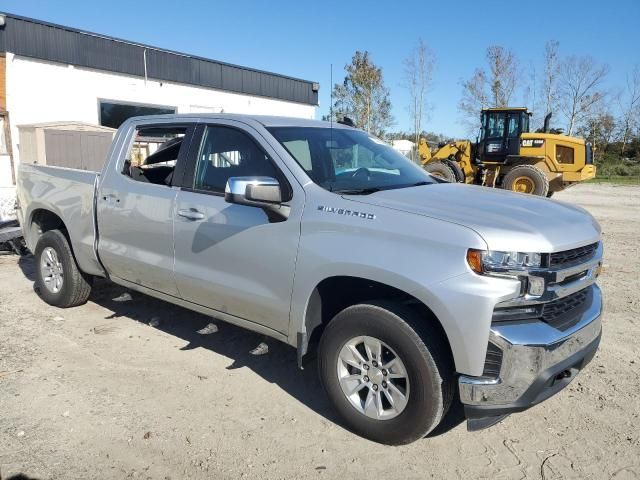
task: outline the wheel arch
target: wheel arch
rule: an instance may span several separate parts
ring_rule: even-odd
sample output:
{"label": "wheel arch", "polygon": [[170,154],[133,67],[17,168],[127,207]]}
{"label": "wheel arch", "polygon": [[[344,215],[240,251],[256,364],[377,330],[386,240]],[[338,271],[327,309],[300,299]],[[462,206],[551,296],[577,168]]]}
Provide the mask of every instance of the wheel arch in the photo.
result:
{"label": "wheel arch", "polygon": [[401,288],[371,279],[357,276],[343,275],[336,275],[325,278],[318,282],[308,297],[302,324],[298,329],[297,344],[299,366],[302,368],[302,361],[304,356],[315,352],[320,338],[326,326],[336,314],[345,308],[365,301],[380,300],[394,301],[404,304],[417,311],[424,319],[432,324],[446,346],[448,353],[453,361],[453,354],[450,341],[446,331],[440,320],[431,308],[424,302]]}
{"label": "wheel arch", "polygon": [[93,209],[85,212],[80,202],[69,207],[60,207],[53,202],[47,201],[31,200],[24,212],[23,233],[28,249],[33,253],[41,236],[48,230],[59,229],[66,238],[79,268],[85,273],[97,276],[106,277],[106,272],[98,260],[96,249],[96,237],[97,231],[93,216]]}
{"label": "wheel arch", "polygon": [[33,252],[40,238],[45,232],[56,229],[60,230],[66,237],[73,251],[73,247],[70,240],[67,227],[59,214],[47,208],[36,208],[30,213],[27,225],[27,242],[30,249]]}
{"label": "wheel arch", "polygon": [[[104,272],[100,265],[92,261],[87,254],[87,248],[83,249],[81,242],[77,243],[70,225],[65,222],[62,214],[49,206],[43,206],[37,205],[26,216],[25,225],[23,225],[24,236],[29,250],[34,253],[38,242],[42,235],[48,231],[57,229],[61,231],[68,243],[72,254],[78,266],[82,271],[92,275],[105,276]],[[91,251],[93,251],[93,245],[91,245]]]}

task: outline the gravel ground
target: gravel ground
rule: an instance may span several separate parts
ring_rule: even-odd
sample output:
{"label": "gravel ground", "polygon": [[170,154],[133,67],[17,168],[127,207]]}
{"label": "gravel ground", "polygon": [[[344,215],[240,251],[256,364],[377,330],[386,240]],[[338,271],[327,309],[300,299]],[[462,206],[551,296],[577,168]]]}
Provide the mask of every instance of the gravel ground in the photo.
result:
{"label": "gravel ground", "polygon": [[[446,426],[431,437],[403,447],[385,447],[357,437],[339,425],[320,388],[312,364],[302,372],[296,368],[294,349],[219,321],[219,331],[204,335],[198,333],[211,319],[131,291],[131,300],[115,301],[126,289],[100,281],[87,305],[63,311],[44,304],[33,292],[33,258],[0,257],[0,470],[3,479],[22,473],[24,478],[55,479],[70,478],[215,479],[232,478],[480,478],[503,479],[542,478],[634,479],[640,477],[640,375],[640,308],[639,277],[640,191],[638,187],[588,184],[558,194],[557,199],[577,203],[592,212],[604,228],[606,270],[600,282],[605,294],[604,334],[601,349],[593,361],[566,390],[545,403],[482,432],[468,433],[455,410]],[[263,341],[269,348],[263,356],[264,346],[251,353]]]}

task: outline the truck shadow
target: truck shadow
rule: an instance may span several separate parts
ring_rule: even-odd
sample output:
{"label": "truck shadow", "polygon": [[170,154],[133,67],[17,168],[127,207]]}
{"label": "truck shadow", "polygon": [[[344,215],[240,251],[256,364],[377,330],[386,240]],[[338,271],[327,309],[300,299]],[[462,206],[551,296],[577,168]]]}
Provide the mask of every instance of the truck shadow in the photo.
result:
{"label": "truck shadow", "polygon": [[[277,385],[294,398],[328,420],[344,427],[331,406],[321,386],[316,367],[316,358],[311,355],[306,355],[302,370],[298,369],[295,349],[274,339],[213,318],[125,288],[104,279],[96,279],[89,300],[111,312],[104,319],[127,318],[153,327],[187,342],[180,350],[203,348],[231,359],[232,363],[225,368],[230,370],[248,367],[267,381]],[[446,433],[464,421],[464,415],[459,402],[454,402],[446,418],[428,437],[434,437]],[[20,257],[19,265],[24,275],[31,281],[35,281],[35,267],[33,255]],[[197,332],[213,322],[218,328],[217,333],[203,334]],[[268,352],[260,355],[255,353],[261,343],[268,345]]]}

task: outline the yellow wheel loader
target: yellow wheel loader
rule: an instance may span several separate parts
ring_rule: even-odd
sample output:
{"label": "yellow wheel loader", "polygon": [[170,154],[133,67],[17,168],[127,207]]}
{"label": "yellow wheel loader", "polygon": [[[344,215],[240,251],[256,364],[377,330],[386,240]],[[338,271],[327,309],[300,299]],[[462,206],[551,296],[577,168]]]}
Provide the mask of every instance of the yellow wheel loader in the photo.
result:
{"label": "yellow wheel loader", "polygon": [[596,170],[593,160],[593,150],[591,144],[582,139],[549,132],[550,113],[545,117],[543,132],[529,133],[530,114],[525,107],[482,109],[480,133],[476,144],[466,139],[440,144],[438,150],[433,154],[425,139],[421,137],[418,149],[423,167],[433,175],[449,181],[481,185],[549,197],[554,193],[582,181],[595,177]]}

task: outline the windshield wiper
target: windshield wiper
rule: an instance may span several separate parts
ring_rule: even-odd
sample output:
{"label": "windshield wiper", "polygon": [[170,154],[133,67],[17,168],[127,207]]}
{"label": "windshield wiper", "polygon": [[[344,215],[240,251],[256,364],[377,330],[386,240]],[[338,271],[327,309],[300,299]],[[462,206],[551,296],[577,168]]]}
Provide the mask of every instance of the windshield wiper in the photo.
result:
{"label": "windshield wiper", "polygon": [[389,190],[398,189],[421,186],[427,185],[431,185],[433,182],[424,181],[420,181],[412,184],[392,185],[381,186],[375,187],[366,187],[359,189],[340,189],[334,190],[330,188],[333,193],[351,195],[366,195],[380,191],[385,190]]}
{"label": "windshield wiper", "polygon": [[380,191],[383,188],[377,187],[366,187],[368,188],[356,189],[345,189],[333,190],[332,189],[333,193],[350,195],[366,195]]}

